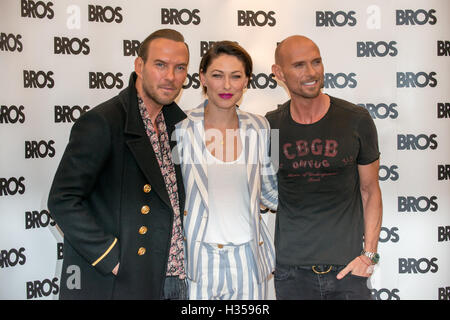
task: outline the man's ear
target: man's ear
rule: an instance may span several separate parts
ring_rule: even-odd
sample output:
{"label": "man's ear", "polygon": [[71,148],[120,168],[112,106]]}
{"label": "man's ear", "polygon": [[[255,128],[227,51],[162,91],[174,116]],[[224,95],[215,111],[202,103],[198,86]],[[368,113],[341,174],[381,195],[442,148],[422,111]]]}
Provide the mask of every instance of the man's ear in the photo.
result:
{"label": "man's ear", "polygon": [[143,68],[144,66],[144,62],[142,58],[141,57],[137,57],[134,62],[135,69],[134,69],[139,78],[140,76],[141,78]]}
{"label": "man's ear", "polygon": [[273,64],[272,67],[272,72],[276,77],[278,79],[284,82],[285,80],[284,75],[281,68],[278,64]]}

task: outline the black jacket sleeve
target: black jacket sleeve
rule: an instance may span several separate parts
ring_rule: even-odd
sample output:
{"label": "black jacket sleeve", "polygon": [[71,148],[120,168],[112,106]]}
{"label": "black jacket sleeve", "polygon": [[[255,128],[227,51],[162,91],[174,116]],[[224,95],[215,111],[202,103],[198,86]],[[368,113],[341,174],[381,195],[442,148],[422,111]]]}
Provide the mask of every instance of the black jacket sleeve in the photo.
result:
{"label": "black jacket sleeve", "polygon": [[49,195],[48,206],[51,214],[64,234],[65,241],[69,242],[72,247],[94,267],[104,274],[109,273],[119,261],[119,242],[115,236],[105,231],[97,212],[94,212],[89,204],[89,199],[96,185],[99,176],[110,155],[112,145],[110,128],[106,120],[99,114],[95,112],[87,112],[73,125],[70,136],[69,141],[56,172]]}

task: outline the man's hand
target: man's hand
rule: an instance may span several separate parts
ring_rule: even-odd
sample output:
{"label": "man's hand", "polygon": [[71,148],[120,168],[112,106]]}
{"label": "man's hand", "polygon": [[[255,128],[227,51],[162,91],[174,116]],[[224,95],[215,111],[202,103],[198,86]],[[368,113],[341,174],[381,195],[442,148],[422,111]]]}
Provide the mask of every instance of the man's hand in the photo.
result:
{"label": "man's hand", "polygon": [[371,263],[369,258],[365,256],[362,255],[357,257],[353,260],[337,275],[337,279],[341,279],[345,277],[350,271],[353,275],[365,277],[370,277],[373,272],[374,267]]}

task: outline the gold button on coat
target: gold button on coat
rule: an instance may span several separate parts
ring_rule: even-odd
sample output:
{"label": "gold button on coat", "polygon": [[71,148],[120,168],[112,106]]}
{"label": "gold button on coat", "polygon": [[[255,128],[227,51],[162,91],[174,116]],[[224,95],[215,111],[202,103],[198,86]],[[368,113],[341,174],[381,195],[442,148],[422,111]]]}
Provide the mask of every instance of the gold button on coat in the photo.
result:
{"label": "gold button on coat", "polygon": [[145,254],[146,250],[144,247],[140,247],[138,250],[137,254],[138,252],[138,256],[139,254],[141,256]]}
{"label": "gold button on coat", "polygon": [[143,190],[145,193],[149,193],[151,190],[151,186],[149,184],[145,184],[143,188]]}
{"label": "gold button on coat", "polygon": [[142,226],[141,228],[140,226],[139,233],[140,234],[142,235],[147,233],[148,228],[144,226]]}
{"label": "gold button on coat", "polygon": [[265,243],[262,241],[260,243],[259,241],[259,246],[261,246]]}
{"label": "gold button on coat", "polygon": [[188,213],[185,209],[184,212],[184,216],[187,216]]}
{"label": "gold button on coat", "polygon": [[141,208],[141,213],[143,214],[147,214],[151,211],[150,210],[149,206],[145,205]]}

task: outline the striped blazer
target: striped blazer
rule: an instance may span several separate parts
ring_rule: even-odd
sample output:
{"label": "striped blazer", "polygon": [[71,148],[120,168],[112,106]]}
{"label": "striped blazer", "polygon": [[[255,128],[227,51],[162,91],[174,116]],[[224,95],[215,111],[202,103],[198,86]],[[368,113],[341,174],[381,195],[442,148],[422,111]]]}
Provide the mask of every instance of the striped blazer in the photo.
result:
{"label": "striped blazer", "polygon": [[[177,124],[175,132],[177,141],[177,149],[173,154],[175,161],[180,161],[186,194],[184,217],[184,231],[186,239],[186,270],[188,278],[193,281],[197,281],[198,276],[200,249],[204,238],[209,215],[208,202],[208,177],[206,155],[206,148],[204,136],[204,109],[208,102],[206,100],[196,108],[186,112],[188,117]],[[251,225],[252,235],[251,248],[257,263],[257,269],[258,283],[264,282],[274,269],[275,259],[274,245],[265,223],[260,214],[260,203],[272,209],[276,209],[278,202],[278,193],[276,175],[268,154],[270,143],[270,125],[264,117],[242,111],[236,107],[240,127],[243,147],[247,169],[247,176],[250,195]]]}

